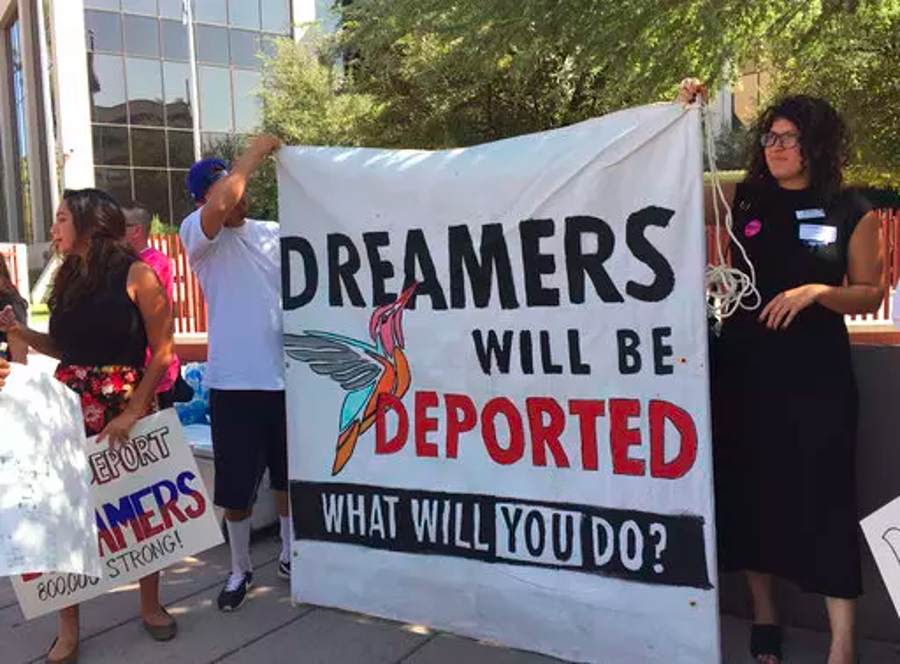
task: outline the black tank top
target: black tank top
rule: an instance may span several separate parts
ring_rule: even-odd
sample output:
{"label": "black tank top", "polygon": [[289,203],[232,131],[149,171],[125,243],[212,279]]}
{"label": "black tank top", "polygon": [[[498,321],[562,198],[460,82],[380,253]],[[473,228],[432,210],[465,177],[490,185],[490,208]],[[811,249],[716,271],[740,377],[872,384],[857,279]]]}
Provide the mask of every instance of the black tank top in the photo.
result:
{"label": "black tank top", "polygon": [[144,366],[148,342],[142,316],[137,306],[130,298],[127,289],[128,274],[131,262],[108,280],[106,284],[70,309],[54,308],[50,318],[50,333],[61,355],[62,366],[123,366],[140,368]]}
{"label": "black tank top", "polygon": [[[829,202],[812,190],[793,191],[765,185],[743,185],[738,187],[734,203],[734,229],[756,270],[757,284],[763,304],[755,311],[740,310],[723,323],[720,349],[748,372],[757,375],[771,385],[785,385],[793,376],[802,381],[814,380],[817,375],[837,371],[850,373],[850,354],[849,339],[843,316],[815,303],[803,310],[786,330],[770,331],[757,320],[764,306],[779,293],[805,284],[816,283],[839,286],[843,283],[847,271],[849,242],[858,222],[872,208],[858,192],[846,189]],[[732,256],[735,266],[748,273],[749,269],[739,250],[733,247]]]}

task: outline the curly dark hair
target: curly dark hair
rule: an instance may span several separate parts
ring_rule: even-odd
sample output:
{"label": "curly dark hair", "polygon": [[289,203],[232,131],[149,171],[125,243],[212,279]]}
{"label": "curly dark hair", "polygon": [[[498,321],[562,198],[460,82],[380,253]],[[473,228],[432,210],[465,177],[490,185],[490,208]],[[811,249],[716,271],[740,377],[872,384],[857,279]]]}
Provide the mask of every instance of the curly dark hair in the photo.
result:
{"label": "curly dark hair", "polygon": [[774,184],[774,179],[768,168],[765,157],[765,149],[760,143],[761,137],[770,131],[775,119],[782,118],[791,122],[799,129],[801,153],[804,165],[809,173],[811,187],[828,200],[840,193],[843,181],[842,171],[849,159],[849,148],[850,138],[847,126],[835,109],[823,99],[804,95],[784,97],[768,108],[760,115],[752,131],[751,157],[745,182]]}
{"label": "curly dark hair", "polygon": [[119,204],[110,194],[98,189],[66,190],[62,198],[72,215],[76,233],[76,242],[87,244],[88,249],[84,256],[73,253],[67,256],[55,276],[49,303],[50,308],[72,309],[89,295],[107,285],[139,257],[127,243],[125,217]]}

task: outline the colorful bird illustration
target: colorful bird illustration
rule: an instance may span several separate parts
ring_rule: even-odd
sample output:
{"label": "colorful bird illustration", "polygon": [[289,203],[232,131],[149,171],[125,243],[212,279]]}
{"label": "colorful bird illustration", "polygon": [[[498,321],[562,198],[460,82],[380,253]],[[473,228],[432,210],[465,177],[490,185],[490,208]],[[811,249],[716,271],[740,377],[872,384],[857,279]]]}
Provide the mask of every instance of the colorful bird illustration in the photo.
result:
{"label": "colorful bird illustration", "polygon": [[327,332],[309,331],[299,335],[284,334],[285,352],[290,358],[308,363],[313,372],[330,377],[347,392],[342,405],[337,443],[332,475],[337,475],[351,458],[359,438],[375,421],[379,396],[386,393],[400,399],[405,395],[411,382],[411,372],[404,350],[404,337],[402,325],[403,312],[418,283],[413,283],[391,303],[377,308],[371,316],[369,327],[370,343]]}

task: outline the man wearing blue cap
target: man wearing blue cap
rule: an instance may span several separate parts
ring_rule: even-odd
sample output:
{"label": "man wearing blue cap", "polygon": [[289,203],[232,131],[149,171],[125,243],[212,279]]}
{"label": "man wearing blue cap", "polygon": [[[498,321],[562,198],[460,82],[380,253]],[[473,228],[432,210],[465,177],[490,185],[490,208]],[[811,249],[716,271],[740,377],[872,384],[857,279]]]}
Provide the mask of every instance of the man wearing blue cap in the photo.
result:
{"label": "man wearing blue cap", "polygon": [[277,138],[269,135],[257,136],[232,170],[220,159],[206,159],[195,163],[188,175],[187,184],[198,208],[182,222],[180,234],[192,268],[199,280],[208,303],[209,318],[207,382],[210,387],[210,410],[215,466],[214,502],[224,509],[232,559],[232,572],[218,599],[219,609],[232,612],[241,606],[254,579],[249,550],[252,506],[266,468],[280,506],[282,550],[277,573],[284,578],[290,578],[290,525],[287,493],[288,483],[282,336],[280,241],[278,224],[247,219],[246,184],[259,164],[281,145]]}

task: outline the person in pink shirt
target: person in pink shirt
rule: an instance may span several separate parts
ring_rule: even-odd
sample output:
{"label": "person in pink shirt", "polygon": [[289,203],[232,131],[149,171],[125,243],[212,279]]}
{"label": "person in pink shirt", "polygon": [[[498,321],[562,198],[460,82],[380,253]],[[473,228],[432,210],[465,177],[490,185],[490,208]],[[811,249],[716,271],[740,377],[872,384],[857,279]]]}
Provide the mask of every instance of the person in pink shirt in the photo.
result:
{"label": "person in pink shirt", "polygon": [[[123,206],[126,223],[126,237],[130,245],[138,254],[141,260],[153,268],[165,290],[170,302],[173,302],[174,284],[174,274],[172,262],[166,254],[149,246],[149,238],[152,221],[152,214],[143,204],[132,201]],[[182,401],[176,396],[180,375],[180,362],[178,356],[174,355],[173,360],[157,389],[158,408],[163,409],[172,407],[175,401]],[[150,358],[150,349],[146,357]]]}

